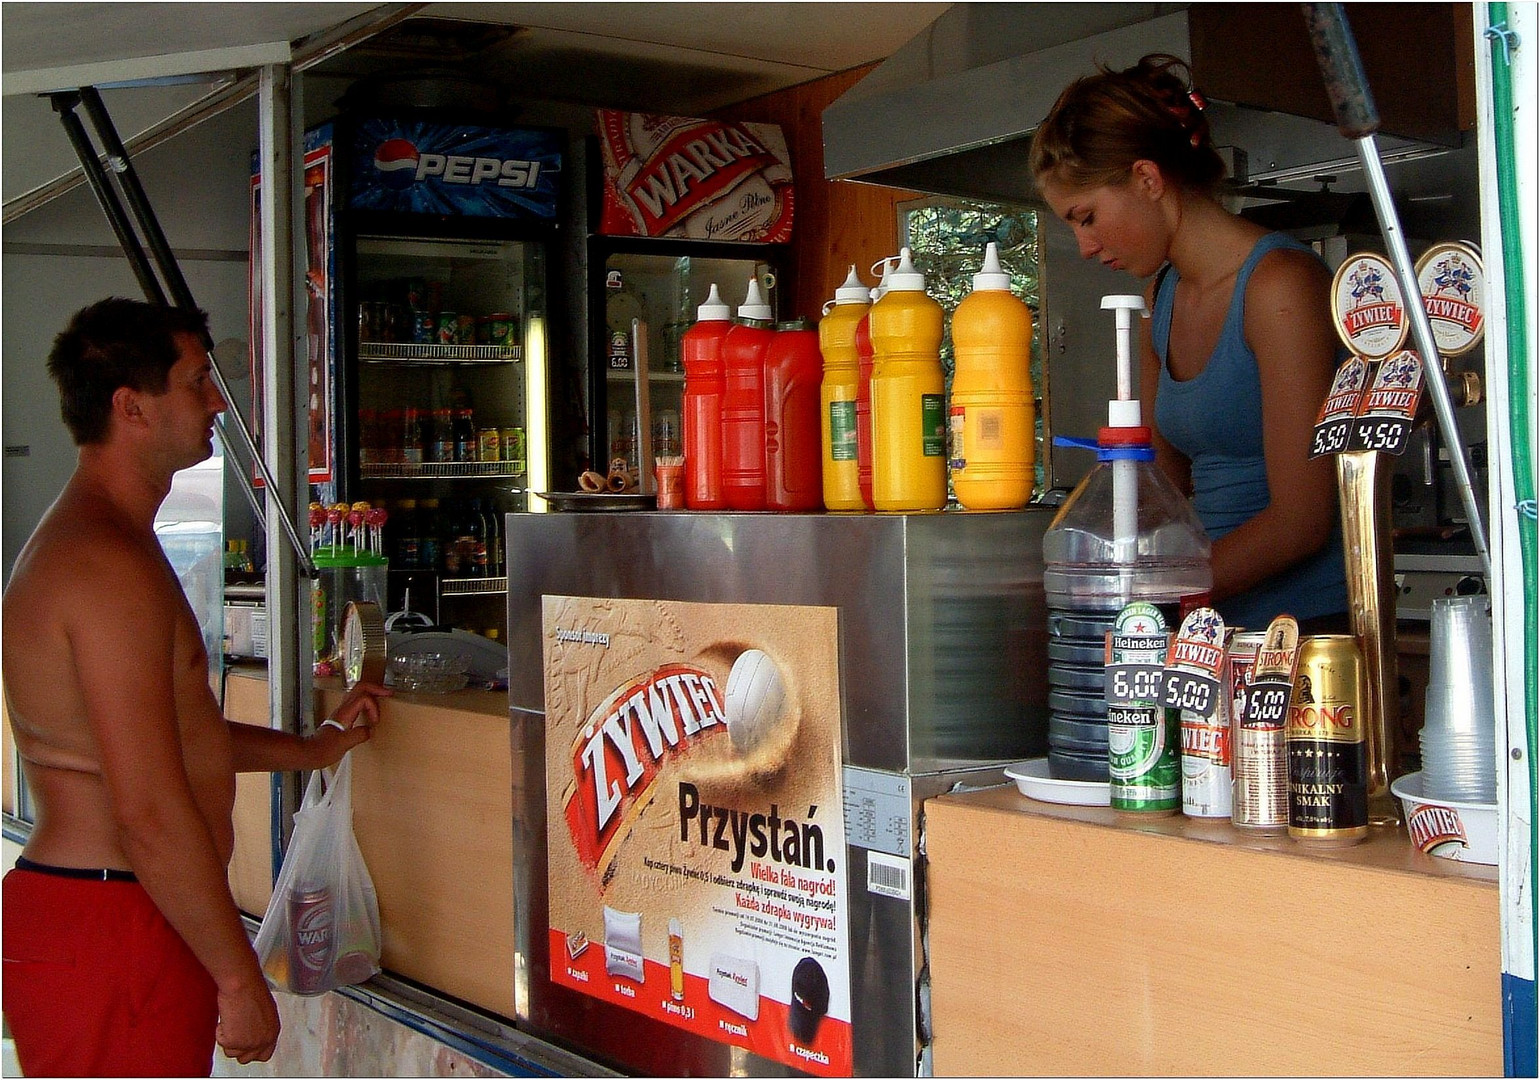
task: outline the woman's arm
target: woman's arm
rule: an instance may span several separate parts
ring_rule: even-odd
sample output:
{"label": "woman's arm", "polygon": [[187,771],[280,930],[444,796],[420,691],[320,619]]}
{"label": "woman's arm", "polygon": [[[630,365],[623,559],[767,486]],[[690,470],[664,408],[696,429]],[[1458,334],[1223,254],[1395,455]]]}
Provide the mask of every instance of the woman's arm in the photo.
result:
{"label": "woman's arm", "polygon": [[1326,543],[1339,516],[1334,459],[1327,457],[1308,459],[1314,422],[1334,375],[1337,341],[1329,316],[1330,275],[1318,260],[1304,252],[1284,250],[1266,254],[1250,278],[1245,303],[1244,337],[1257,357],[1261,386],[1264,459],[1270,495],[1270,505],[1213,544],[1214,598],[1219,599],[1240,593],[1318,552]]}

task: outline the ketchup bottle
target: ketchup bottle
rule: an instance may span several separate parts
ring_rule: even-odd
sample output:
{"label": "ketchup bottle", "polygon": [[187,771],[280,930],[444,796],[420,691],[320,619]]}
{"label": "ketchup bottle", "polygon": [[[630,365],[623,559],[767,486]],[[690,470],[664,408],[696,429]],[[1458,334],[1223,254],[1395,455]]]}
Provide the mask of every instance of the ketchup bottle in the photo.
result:
{"label": "ketchup bottle", "polygon": [[684,457],[684,496],[688,509],[722,509],[726,507],[722,476],[724,372],[722,346],[731,325],[731,309],[721,298],[716,284],[712,282],[707,300],[698,309],[698,321],[682,335],[681,347],[685,378],[682,402],[682,434]]}
{"label": "ketchup bottle", "polygon": [[766,352],[764,378],[766,509],[779,511],[809,511],[823,509],[820,398],[823,370],[818,334],[806,318],[779,323]]}
{"label": "ketchup bottle", "polygon": [[746,297],[724,339],[722,349],[725,385],[722,401],[722,481],[726,507],[736,510],[761,510],[765,508],[765,429],[764,394],[765,352],[774,335],[772,310],[761,296],[757,279],[750,277]]}
{"label": "ketchup bottle", "polygon": [[[856,404],[858,484],[861,498],[867,511],[875,509],[873,493],[871,402],[870,388],[874,357],[870,333],[869,308],[856,325],[854,340],[858,361],[858,382]],[[892,263],[886,259],[881,262],[882,269],[879,284],[871,290],[870,297],[873,304],[886,292]]]}

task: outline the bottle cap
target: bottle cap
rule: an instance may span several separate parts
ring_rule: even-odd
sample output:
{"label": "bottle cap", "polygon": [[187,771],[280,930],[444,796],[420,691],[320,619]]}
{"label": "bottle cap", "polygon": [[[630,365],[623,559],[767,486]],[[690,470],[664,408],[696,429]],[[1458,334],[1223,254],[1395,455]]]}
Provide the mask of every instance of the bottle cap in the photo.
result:
{"label": "bottle cap", "polygon": [[999,262],[996,242],[988,242],[986,246],[982,269],[973,278],[973,291],[1010,291],[1010,275],[1003,271]]}
{"label": "bottle cap", "polygon": [[925,280],[923,274],[915,270],[912,261],[910,248],[902,247],[900,254],[898,264],[887,276],[887,291],[925,291]]}
{"label": "bottle cap", "polygon": [[881,298],[889,289],[891,276],[896,256],[881,261],[878,265],[882,267],[878,284],[870,290],[870,298],[873,303]]}
{"label": "bottle cap", "polygon": [[668,927],[668,935],[678,937],[682,936],[682,927],[681,922],[677,917],[669,918]]}
{"label": "bottle cap", "polygon": [[1108,426],[1115,428],[1143,428],[1141,401],[1136,398],[1128,400],[1108,400]]}
{"label": "bottle cap", "polygon": [[728,321],[731,317],[731,308],[721,299],[716,283],[711,283],[707,300],[698,307],[698,321]]}
{"label": "bottle cap", "polygon": [[834,304],[868,303],[870,299],[869,289],[861,283],[854,264],[850,264],[847,280],[836,290]]}
{"label": "bottle cap", "polygon": [[758,278],[750,277],[748,283],[748,289],[745,300],[739,307],[737,313],[740,318],[767,321],[773,320],[773,313],[769,304],[765,302],[760,292]]}

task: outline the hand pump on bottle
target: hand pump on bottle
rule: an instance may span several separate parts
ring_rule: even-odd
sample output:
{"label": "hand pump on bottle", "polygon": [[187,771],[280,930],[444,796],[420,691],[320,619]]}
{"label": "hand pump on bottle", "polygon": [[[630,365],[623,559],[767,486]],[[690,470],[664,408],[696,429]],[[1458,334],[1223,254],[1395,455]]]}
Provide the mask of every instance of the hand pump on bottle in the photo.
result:
{"label": "hand pump on bottle", "polygon": [[[1100,441],[1105,445],[1115,439],[1122,445],[1151,445],[1149,428],[1143,426],[1141,403],[1132,392],[1132,340],[1133,312],[1149,317],[1142,295],[1105,295],[1101,301],[1101,309],[1115,311],[1117,399],[1108,402],[1108,429],[1126,434],[1126,438],[1103,431]],[[1138,528],[1138,504],[1137,461],[1132,459],[1113,460],[1113,490],[1115,562],[1132,563],[1135,559]]]}

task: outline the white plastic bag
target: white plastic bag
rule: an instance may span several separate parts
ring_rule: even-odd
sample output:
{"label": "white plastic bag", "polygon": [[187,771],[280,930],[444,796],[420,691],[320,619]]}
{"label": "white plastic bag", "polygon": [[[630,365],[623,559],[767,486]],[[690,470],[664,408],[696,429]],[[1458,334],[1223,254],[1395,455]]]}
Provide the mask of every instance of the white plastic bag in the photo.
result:
{"label": "white plastic bag", "polygon": [[311,996],[340,986],[361,983],[379,972],[382,940],[376,893],[352,830],[351,755],[347,754],[331,773],[323,788],[323,770],[317,770],[309,781],[273,894],[253,945],[268,981],[275,989]]}

